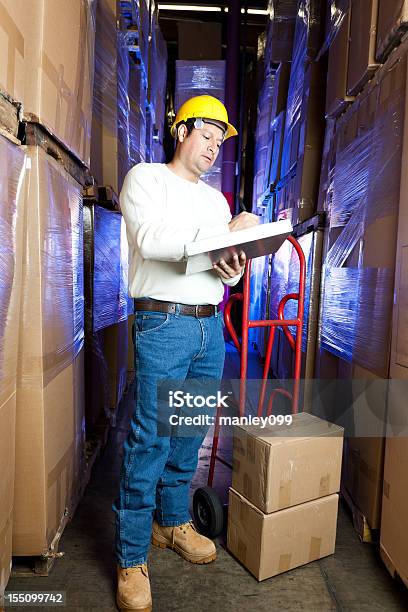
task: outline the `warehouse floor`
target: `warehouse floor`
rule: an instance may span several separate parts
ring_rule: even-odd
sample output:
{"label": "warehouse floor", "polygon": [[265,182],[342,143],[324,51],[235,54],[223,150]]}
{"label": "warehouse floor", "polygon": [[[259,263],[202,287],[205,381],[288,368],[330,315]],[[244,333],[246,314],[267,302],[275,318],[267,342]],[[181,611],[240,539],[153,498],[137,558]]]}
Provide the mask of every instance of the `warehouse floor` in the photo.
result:
{"label": "warehouse floor", "polygon": [[[225,536],[220,537],[217,542],[218,558],[216,562],[207,566],[199,566],[190,564],[171,551],[152,548],[149,563],[155,612],[205,612],[209,610],[225,612],[288,610],[345,610],[349,611],[406,610],[406,591],[390,578],[373,546],[360,543],[353,529],[348,512],[341,504],[339,516],[336,553],[332,556],[260,583],[255,580],[225,549]],[[116,610],[115,599],[114,518],[110,507],[116,494],[120,465],[121,446],[126,435],[132,406],[133,388],[131,387],[121,403],[117,427],[111,430],[107,446],[94,467],[92,477],[72,522],[67,526],[60,543],[60,550],[66,554],[57,561],[50,577],[11,578],[7,591],[39,590],[66,591],[66,612],[87,612],[101,610]],[[192,488],[206,483],[211,441],[207,439],[202,448],[199,465]],[[228,469],[217,462],[216,471],[217,488],[224,497],[230,475]],[[226,362],[225,377],[237,377],[237,360],[235,351],[230,350]],[[252,375],[256,374],[257,367],[255,358],[251,367]],[[39,609],[24,607],[26,611]]]}

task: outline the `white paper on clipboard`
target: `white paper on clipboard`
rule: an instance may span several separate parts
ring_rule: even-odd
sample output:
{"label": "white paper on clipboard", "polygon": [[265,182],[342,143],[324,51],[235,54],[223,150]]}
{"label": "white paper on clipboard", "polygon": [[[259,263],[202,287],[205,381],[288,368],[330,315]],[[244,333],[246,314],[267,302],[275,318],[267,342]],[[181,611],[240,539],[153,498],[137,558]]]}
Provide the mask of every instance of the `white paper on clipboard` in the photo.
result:
{"label": "white paper on clipboard", "polygon": [[283,220],[272,223],[258,225],[250,228],[194,241],[185,245],[186,275],[212,269],[212,264],[222,258],[227,262],[231,260],[232,256],[242,250],[246,253],[247,259],[263,256],[276,252],[293,230],[290,220]]}

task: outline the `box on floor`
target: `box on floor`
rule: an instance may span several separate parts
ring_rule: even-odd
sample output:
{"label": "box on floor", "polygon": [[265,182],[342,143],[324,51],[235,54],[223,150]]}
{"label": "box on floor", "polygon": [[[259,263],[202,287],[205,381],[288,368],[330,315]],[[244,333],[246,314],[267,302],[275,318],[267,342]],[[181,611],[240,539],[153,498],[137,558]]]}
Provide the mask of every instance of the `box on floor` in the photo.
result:
{"label": "box on floor", "polygon": [[61,0],[0,0],[0,55],[3,59],[0,69],[0,88],[14,100],[22,104],[24,117],[28,120],[41,123],[77,157],[89,167],[91,126],[94,41],[95,35],[91,4],[86,0],[72,0],[68,2]]}
{"label": "box on floor", "polygon": [[[26,165],[18,200],[18,214],[23,216],[26,234],[23,259],[22,310],[18,363],[16,429],[16,456],[15,509],[13,529],[13,555],[40,555],[57,548],[59,538],[78,497],[84,467],[83,298],[82,188],[54,160],[38,147],[25,147]],[[43,249],[37,250],[40,242]]]}
{"label": "box on floor", "polygon": [[21,216],[16,217],[19,179],[24,170],[25,160],[24,150],[0,135],[0,200],[2,204],[0,210],[0,223],[2,239],[1,253],[2,265],[2,286],[0,308],[0,457],[0,603],[9,578],[11,566],[14,499],[15,455],[15,433],[18,343],[19,339],[19,325],[21,294],[21,284],[23,245],[23,225]]}
{"label": "box on floor", "polygon": [[[381,556],[392,575],[397,573],[408,587],[408,489],[406,485],[408,469],[408,419],[406,409],[406,402],[408,383],[408,337],[407,333],[408,289],[407,285],[408,257],[407,239],[408,233],[408,211],[407,202],[408,176],[404,171],[401,175],[395,285],[395,295],[393,307],[393,320],[388,401],[387,436],[385,448],[384,479],[380,541]],[[408,148],[403,151],[402,165],[405,169],[408,162]],[[404,141],[408,142],[408,122],[404,124]],[[404,104],[408,103],[407,97]]]}
{"label": "box on floor", "polygon": [[231,487],[229,495],[229,514],[227,540],[228,550],[260,581],[269,578],[334,553],[337,523],[338,495],[334,494],[269,514],[265,514]]}

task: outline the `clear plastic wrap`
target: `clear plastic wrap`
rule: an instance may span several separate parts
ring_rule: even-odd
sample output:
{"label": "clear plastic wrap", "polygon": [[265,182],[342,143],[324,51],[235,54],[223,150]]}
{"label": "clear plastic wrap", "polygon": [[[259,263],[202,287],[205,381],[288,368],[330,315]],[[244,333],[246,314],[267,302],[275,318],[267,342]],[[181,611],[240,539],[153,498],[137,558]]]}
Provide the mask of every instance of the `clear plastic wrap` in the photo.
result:
{"label": "clear plastic wrap", "polygon": [[107,0],[98,0],[96,19],[94,100],[93,107],[94,113],[93,136],[93,157],[91,161],[91,170],[100,185],[110,185],[119,193],[126,173],[133,165],[145,160],[146,134],[146,81],[141,66],[135,64],[129,53],[127,33],[117,29],[117,20]]}
{"label": "clear plastic wrap", "polygon": [[126,244],[121,240],[122,234],[122,217],[120,213],[110,211],[96,204],[86,204],[84,218],[84,232],[86,276],[86,311],[87,331],[96,332],[127,318],[128,287],[127,282],[127,259]]}
{"label": "clear plastic wrap", "polygon": [[329,225],[324,271],[321,320],[321,346],[347,361],[352,361],[383,376],[387,376],[388,367],[391,317],[401,164],[406,72],[406,46],[384,66],[359,100],[338,122],[336,134],[337,143],[335,164],[330,173],[325,206],[328,213]]}
{"label": "clear plastic wrap", "polygon": [[146,119],[147,91],[144,82],[143,75],[139,66],[131,62],[129,76],[129,87],[128,91],[130,104],[129,129],[129,139],[130,167],[146,160]]}
{"label": "clear plastic wrap", "polygon": [[298,0],[269,0],[267,9],[269,17],[265,45],[265,69],[267,70],[271,63],[290,62],[292,54],[293,41],[298,4]]}
{"label": "clear plastic wrap", "polygon": [[165,116],[167,69],[167,62],[168,58],[167,51],[167,45],[156,19],[154,19],[152,26],[152,34],[151,51],[149,71],[150,81],[150,99],[154,109],[153,141],[152,145],[151,158],[153,162],[162,162],[164,155],[163,145]]}
{"label": "clear plastic wrap", "polygon": [[95,64],[93,98],[93,114],[113,135],[116,130],[117,81],[117,59],[116,52],[117,40],[116,15],[113,13],[107,0],[97,0],[96,5],[96,26],[95,49]]}
{"label": "clear plastic wrap", "polygon": [[22,222],[21,215],[17,217],[17,202],[21,196],[22,183],[25,167],[25,157],[23,149],[0,135],[0,233],[2,238],[1,242],[0,259],[1,276],[0,309],[0,407],[16,391],[17,358],[19,326],[22,252],[23,243],[21,233],[22,229]]}
{"label": "clear plastic wrap", "polygon": [[286,176],[293,165],[293,150],[299,138],[299,134],[302,109],[302,102],[304,91],[306,69],[310,61],[314,59],[320,43],[321,20],[320,3],[316,0],[299,0],[299,6],[296,23],[291,70],[287,102],[284,142],[282,156],[282,176]]}
{"label": "clear plastic wrap", "polygon": [[23,334],[20,344],[20,365],[21,387],[26,388],[43,388],[61,372],[70,365],[82,349],[84,340],[84,319],[82,239],[83,208],[81,187],[67,174],[57,162],[38,147],[26,147],[26,161],[23,185],[18,203],[18,214],[24,214],[26,226],[25,250],[23,260],[22,295],[21,301]]}
{"label": "clear plastic wrap", "polygon": [[265,77],[258,100],[258,111],[255,141],[255,154],[254,175],[253,198],[253,211],[262,205],[262,195],[268,186],[269,172],[268,159],[270,159],[271,135],[271,116],[274,93],[276,83],[275,78],[275,73],[271,70]]}
{"label": "clear plastic wrap", "polygon": [[329,48],[336,36],[342,24],[346,14],[350,7],[350,0],[327,0],[326,17],[325,38],[319,55],[323,55]]}
{"label": "clear plastic wrap", "polygon": [[[177,110],[188,99],[194,96],[206,94],[214,96],[223,102],[225,101],[225,61],[221,60],[198,61],[176,60],[176,80],[175,101]],[[201,177],[205,182],[221,191],[222,179],[222,148],[215,164],[210,171]]]}

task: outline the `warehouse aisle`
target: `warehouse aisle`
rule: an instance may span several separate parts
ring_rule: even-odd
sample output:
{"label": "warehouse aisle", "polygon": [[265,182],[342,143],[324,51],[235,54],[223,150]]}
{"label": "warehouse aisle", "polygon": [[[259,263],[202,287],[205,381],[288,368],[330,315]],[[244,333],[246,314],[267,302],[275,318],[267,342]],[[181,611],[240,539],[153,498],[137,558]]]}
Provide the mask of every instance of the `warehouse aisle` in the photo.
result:
{"label": "warehouse aisle", "polygon": [[[169,550],[152,549],[150,555],[150,572],[155,612],[206,612],[210,609],[218,612],[270,612],[274,610],[322,610],[373,611],[377,610],[396,611],[406,609],[403,589],[397,588],[371,546],[361,544],[353,530],[347,511],[340,505],[336,551],[335,555],[259,583],[225,551],[225,537],[218,538],[218,561],[207,566],[191,565]],[[111,504],[116,492],[120,468],[120,448],[127,431],[132,405],[133,387],[130,387],[121,404],[117,427],[111,430],[107,446],[94,467],[93,475],[73,520],[68,526],[61,540],[60,548],[65,554],[57,563],[49,578],[11,578],[7,590],[41,590],[66,591],[67,606],[63,609],[67,612],[87,612],[103,610],[115,610],[115,562],[113,553],[114,521]],[[204,443],[197,472],[193,483],[195,487],[206,483],[210,450],[210,439]],[[216,470],[217,488],[221,494],[226,491],[229,475],[228,469],[217,463]],[[235,350],[229,349],[224,376],[236,377],[238,364]],[[253,377],[256,373],[257,365],[253,359],[250,370]]]}

